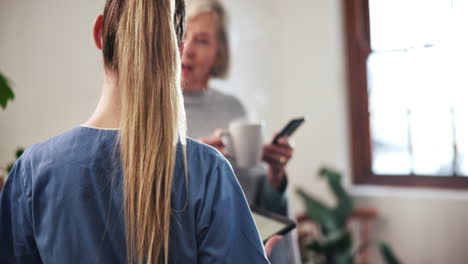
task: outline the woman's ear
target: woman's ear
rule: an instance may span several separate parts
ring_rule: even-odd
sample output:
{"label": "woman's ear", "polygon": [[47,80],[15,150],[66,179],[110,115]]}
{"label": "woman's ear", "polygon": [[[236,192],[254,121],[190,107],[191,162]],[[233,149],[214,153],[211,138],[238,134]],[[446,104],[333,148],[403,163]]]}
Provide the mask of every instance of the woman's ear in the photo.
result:
{"label": "woman's ear", "polygon": [[102,39],[102,35],[103,19],[103,15],[99,15],[96,19],[95,24],[94,22],[93,33],[94,40],[96,47],[100,50],[102,50],[103,46]]}

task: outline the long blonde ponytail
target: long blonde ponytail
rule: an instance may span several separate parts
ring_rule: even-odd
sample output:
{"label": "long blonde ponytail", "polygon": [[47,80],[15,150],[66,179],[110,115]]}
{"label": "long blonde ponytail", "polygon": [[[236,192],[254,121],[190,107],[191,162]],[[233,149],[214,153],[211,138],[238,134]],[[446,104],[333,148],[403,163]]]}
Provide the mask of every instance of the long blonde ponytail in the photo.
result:
{"label": "long blonde ponytail", "polygon": [[180,4],[184,1],[164,0],[107,0],[103,27],[104,45],[103,51],[106,64],[117,72],[121,96],[120,152],[124,177],[124,200],[128,261],[132,263],[158,263],[163,257],[164,263],[168,263],[169,238],[171,207],[171,192],[178,138],[185,144],[185,118],[180,83],[180,61],[178,45],[180,38],[180,25],[184,18],[174,16],[176,8],[180,9]]}

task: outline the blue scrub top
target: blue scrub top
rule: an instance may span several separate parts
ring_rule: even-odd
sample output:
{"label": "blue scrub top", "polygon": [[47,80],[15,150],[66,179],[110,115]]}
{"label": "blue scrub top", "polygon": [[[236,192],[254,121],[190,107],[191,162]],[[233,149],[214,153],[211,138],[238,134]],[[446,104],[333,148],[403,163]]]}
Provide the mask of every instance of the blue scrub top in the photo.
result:
{"label": "blue scrub top", "polygon": [[[118,131],[97,129],[85,127],[76,127],[70,131],[27,149],[14,166],[0,195],[0,263],[88,263],[127,263],[123,207],[122,174],[116,146]],[[181,146],[178,147],[172,191],[172,209],[170,236],[170,263],[268,263],[260,238],[243,193],[230,165],[219,152],[207,146],[188,139],[187,152],[189,177],[188,192],[186,186]]]}

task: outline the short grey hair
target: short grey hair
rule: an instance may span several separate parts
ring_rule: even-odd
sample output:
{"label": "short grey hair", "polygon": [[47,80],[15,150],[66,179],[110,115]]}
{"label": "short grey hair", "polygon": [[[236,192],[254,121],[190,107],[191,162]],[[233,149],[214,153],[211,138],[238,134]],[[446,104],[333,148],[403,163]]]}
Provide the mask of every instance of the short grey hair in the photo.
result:
{"label": "short grey hair", "polygon": [[228,76],[230,65],[230,51],[228,35],[227,29],[228,27],[228,18],[224,8],[222,4],[217,0],[186,0],[187,12],[187,21],[192,18],[202,13],[211,12],[215,14],[218,18],[218,40],[220,44],[218,48],[216,64],[213,68],[211,72],[211,76],[219,78],[224,79]]}

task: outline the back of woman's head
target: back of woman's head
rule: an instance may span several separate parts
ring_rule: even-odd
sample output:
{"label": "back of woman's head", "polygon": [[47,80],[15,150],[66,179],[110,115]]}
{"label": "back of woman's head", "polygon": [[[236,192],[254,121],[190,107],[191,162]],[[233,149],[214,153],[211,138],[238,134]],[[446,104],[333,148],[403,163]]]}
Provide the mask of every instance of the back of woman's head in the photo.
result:
{"label": "back of woman's head", "polygon": [[179,48],[183,34],[185,9],[183,0],[107,0],[105,6],[102,31],[103,53],[106,70],[113,71],[118,78],[121,100],[121,118],[119,139],[124,181],[124,200],[128,261],[132,263],[157,263],[162,257],[167,264],[168,258],[172,179],[175,163],[176,150],[179,136],[183,144],[185,139],[185,117],[180,86],[180,59]]}
{"label": "back of woman's head", "polygon": [[[131,6],[129,3],[133,1],[127,0],[107,0],[104,10],[103,33],[103,47],[104,61],[107,67],[116,70],[118,65],[117,46],[118,43],[116,39],[122,16],[126,10],[136,7],[136,5]],[[140,3],[144,7],[151,6],[161,12],[170,12],[173,17],[173,23],[178,43],[178,45],[181,45],[185,27],[185,0],[168,0],[166,1],[144,1]],[[153,28],[158,25],[158,19],[162,19],[157,13],[149,14],[149,17],[144,18],[142,13],[133,15],[135,15],[134,19],[147,19],[147,22],[154,22],[148,25],[148,29]],[[148,34],[149,37],[158,38],[156,35],[150,36],[151,32],[141,32]],[[165,26],[161,23],[159,25],[161,28]],[[120,40],[121,42],[125,42],[127,40]],[[138,3],[141,1],[134,1],[133,2]],[[155,34],[158,32],[153,32],[151,33]],[[150,11],[146,9],[147,13]]]}

